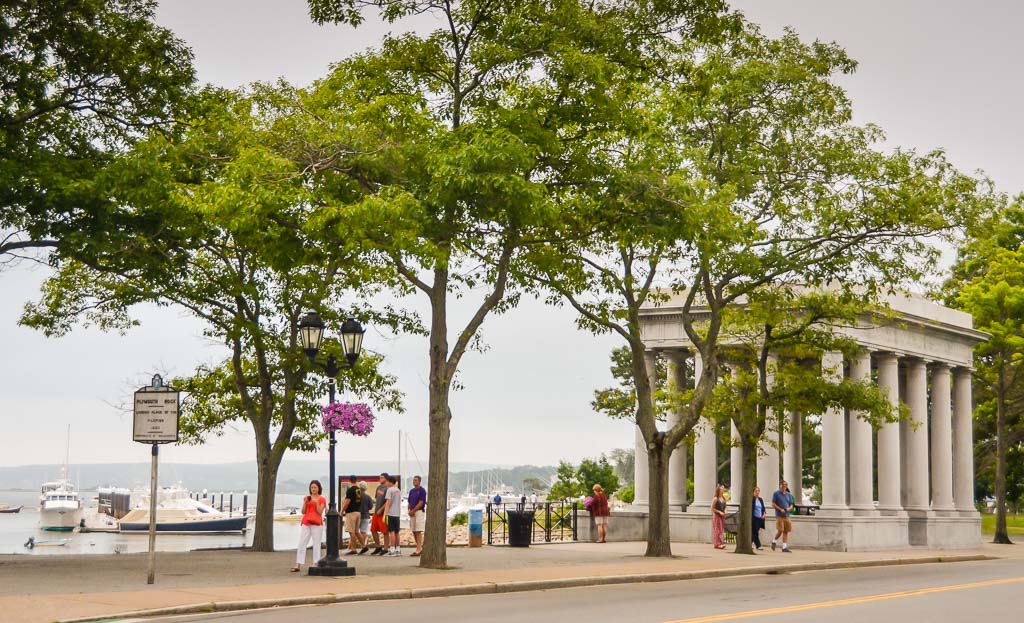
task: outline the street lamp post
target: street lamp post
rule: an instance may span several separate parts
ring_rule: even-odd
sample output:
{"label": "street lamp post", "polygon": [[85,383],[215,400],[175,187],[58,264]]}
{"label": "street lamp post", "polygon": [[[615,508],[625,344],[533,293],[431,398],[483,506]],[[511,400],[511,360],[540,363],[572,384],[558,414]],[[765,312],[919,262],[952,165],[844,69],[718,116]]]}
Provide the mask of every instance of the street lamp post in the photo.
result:
{"label": "street lamp post", "polygon": [[[329,504],[326,516],[327,540],[327,553],[315,566],[311,566],[308,570],[309,575],[320,576],[350,576],[355,574],[355,569],[340,557],[340,517],[337,510],[336,493],[335,458],[336,437],[333,429],[329,434]],[[329,380],[329,404],[335,404],[335,378],[340,371],[336,357],[330,354],[324,364],[315,360],[320,349],[325,327],[325,323],[316,312],[308,312],[299,323],[299,335],[303,351],[313,365],[321,368]],[[341,326],[341,340],[342,350],[349,367],[353,367],[360,354],[364,330],[358,321],[349,318]]]}

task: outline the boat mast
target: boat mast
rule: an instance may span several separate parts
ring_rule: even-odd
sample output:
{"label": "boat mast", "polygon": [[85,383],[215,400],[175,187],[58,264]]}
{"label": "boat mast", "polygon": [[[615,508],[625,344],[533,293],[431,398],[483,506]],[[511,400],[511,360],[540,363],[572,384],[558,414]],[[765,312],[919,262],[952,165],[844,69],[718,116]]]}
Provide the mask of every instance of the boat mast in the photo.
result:
{"label": "boat mast", "polygon": [[68,480],[69,459],[70,437],[70,430],[71,426],[69,423],[67,427],[66,441],[66,445],[65,460],[62,469],[62,480]]}

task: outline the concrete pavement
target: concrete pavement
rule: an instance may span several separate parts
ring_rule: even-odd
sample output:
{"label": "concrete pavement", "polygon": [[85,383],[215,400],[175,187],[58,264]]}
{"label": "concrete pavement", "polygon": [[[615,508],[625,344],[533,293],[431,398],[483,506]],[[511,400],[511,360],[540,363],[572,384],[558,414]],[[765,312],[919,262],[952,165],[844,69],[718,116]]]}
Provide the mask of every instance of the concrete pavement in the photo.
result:
{"label": "concrete pavement", "polygon": [[412,620],[443,621],[447,623],[521,623],[526,620],[613,620],[634,623],[713,623],[735,621],[806,623],[860,623],[864,621],[927,621],[937,623],[986,620],[1006,622],[1020,620],[1020,596],[1024,583],[1024,561],[1018,558],[953,564],[937,564],[767,575],[648,584],[620,585],[533,592],[526,594],[453,597],[426,601],[408,600],[384,603],[359,603],[204,615],[174,619],[178,623],[332,623],[370,618],[376,623],[402,623]]}
{"label": "concrete pavement", "polygon": [[652,561],[643,557],[644,543],[570,543],[518,549],[499,547],[476,549],[450,548],[449,561],[455,569],[446,571],[420,570],[413,558],[352,557],[358,576],[351,578],[314,578],[287,572],[294,554],[289,552],[262,553],[227,551],[160,554],[156,585],[145,585],[145,555],[95,556],[0,556],[0,612],[9,623],[28,623],[88,617],[98,617],[150,609],[186,607],[186,612],[295,603],[323,603],[354,598],[404,598],[446,594],[518,591],[602,583],[671,580],[721,574],[764,573],[782,565],[791,570],[855,564],[894,564],[954,556],[981,556],[1001,552],[991,546],[975,551],[937,552],[919,549],[884,553],[800,551],[790,554],[767,552],[757,556],[741,556],[698,544],[673,544],[677,559]]}

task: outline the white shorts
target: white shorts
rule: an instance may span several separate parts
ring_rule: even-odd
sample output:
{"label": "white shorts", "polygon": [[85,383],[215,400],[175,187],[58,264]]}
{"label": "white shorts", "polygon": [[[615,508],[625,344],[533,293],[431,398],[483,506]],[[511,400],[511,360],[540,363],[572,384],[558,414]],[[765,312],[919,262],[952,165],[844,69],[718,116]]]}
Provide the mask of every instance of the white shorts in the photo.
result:
{"label": "white shorts", "polygon": [[607,525],[608,521],[608,516],[595,516],[594,519],[595,525]]}
{"label": "white shorts", "polygon": [[425,512],[421,510],[413,513],[410,517],[409,525],[411,532],[424,532]]}
{"label": "white shorts", "polygon": [[363,534],[368,534],[370,531],[371,517],[364,517],[366,518],[361,518],[359,528],[359,532]]}

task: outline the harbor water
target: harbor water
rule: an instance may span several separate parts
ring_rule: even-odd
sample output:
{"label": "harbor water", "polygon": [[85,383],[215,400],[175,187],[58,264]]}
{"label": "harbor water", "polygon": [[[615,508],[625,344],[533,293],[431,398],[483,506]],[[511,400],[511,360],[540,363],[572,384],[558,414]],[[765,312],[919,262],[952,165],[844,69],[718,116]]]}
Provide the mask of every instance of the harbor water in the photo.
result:
{"label": "harbor water", "polygon": [[[43,531],[39,529],[39,494],[35,492],[15,491],[0,491],[0,503],[13,507],[24,506],[19,513],[0,514],[0,555],[11,554],[38,555],[134,553],[147,551],[148,543],[146,533],[130,534],[91,532],[87,533]],[[188,551],[198,549],[245,547],[252,543],[253,533],[251,529],[245,534],[157,534],[157,551]],[[274,521],[275,545],[277,549],[294,548],[298,540],[299,522]],[[300,507],[303,495],[281,494],[275,498],[275,508]],[[70,539],[65,546],[40,545],[31,550],[24,546],[31,536],[38,542]],[[96,491],[81,491],[81,496],[87,509],[95,507]],[[235,493],[235,506],[241,508],[241,494]],[[256,495],[250,492],[249,501],[251,514]],[[212,506],[219,507],[219,498]]]}

